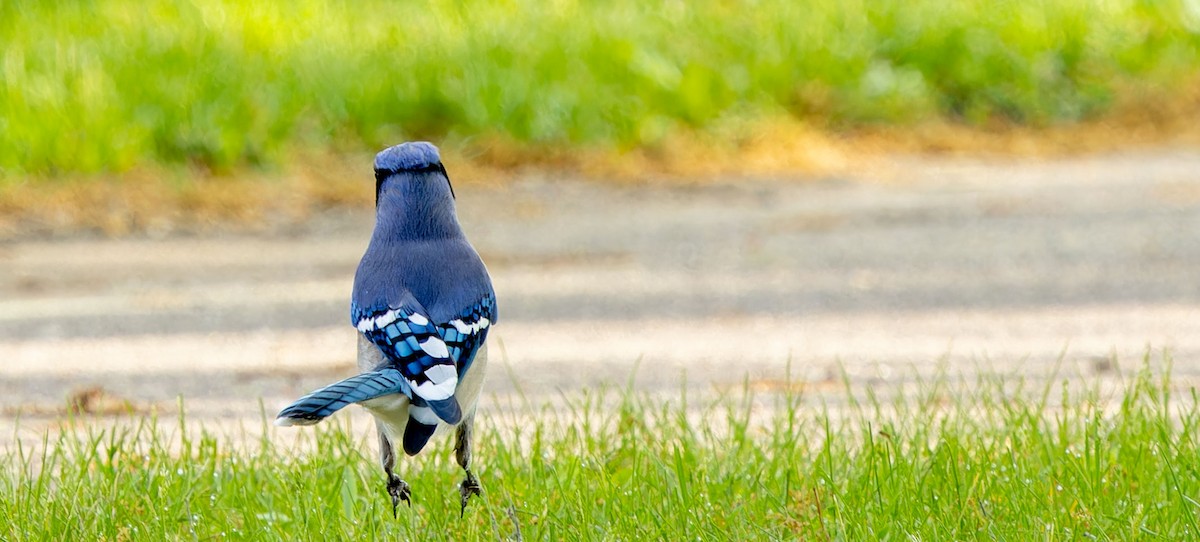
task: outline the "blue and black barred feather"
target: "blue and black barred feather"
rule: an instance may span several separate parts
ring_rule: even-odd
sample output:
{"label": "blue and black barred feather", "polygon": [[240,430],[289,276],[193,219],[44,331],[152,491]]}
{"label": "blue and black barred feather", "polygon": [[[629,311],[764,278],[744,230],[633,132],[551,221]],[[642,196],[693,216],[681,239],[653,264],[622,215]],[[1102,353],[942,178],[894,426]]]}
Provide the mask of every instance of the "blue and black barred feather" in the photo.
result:
{"label": "blue and black barred feather", "polygon": [[317,390],[301,398],[278,414],[279,419],[292,420],[300,424],[313,423],[325,418],[349,404],[360,402],[385,395],[396,393],[410,394],[408,384],[402,374],[394,369],[386,368],[381,370],[357,375]]}
{"label": "blue and black barred feather", "polygon": [[357,320],[376,318],[389,311],[394,311],[397,317],[394,321],[379,329],[369,329],[363,332],[366,337],[380,348],[386,356],[406,377],[418,385],[429,380],[425,372],[433,366],[448,361],[429,355],[420,345],[432,337],[441,337],[436,326],[429,322],[424,315],[419,316],[423,323],[413,321],[413,315],[419,313],[408,307],[386,309],[361,315]]}
{"label": "blue and black barred feather", "polygon": [[451,358],[457,365],[460,376],[466,374],[479,349],[485,342],[490,326],[496,322],[496,303],[494,295],[490,293],[469,308],[462,312],[455,321],[468,331],[464,332],[455,323],[443,323],[438,326],[441,335],[447,346]]}

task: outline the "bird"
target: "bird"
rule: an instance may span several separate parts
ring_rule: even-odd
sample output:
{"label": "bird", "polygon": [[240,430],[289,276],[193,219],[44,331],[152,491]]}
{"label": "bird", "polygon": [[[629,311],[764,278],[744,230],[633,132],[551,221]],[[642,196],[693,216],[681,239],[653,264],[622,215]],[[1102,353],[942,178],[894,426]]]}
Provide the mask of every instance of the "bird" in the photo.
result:
{"label": "bird", "polygon": [[280,411],[274,423],[280,426],[312,425],[354,402],[373,414],[378,435],[380,463],[384,471],[394,518],[401,501],[411,506],[411,488],[395,471],[397,448],[412,457],[421,451],[438,429],[455,429],[455,459],[466,475],[459,486],[462,517],[472,496],[481,495],[482,486],[471,469],[474,418],[487,364],[486,339],[498,316],[495,290],[485,264],[466,237],[457,218],[455,194],[437,147],[427,142],[405,142],[377,153],[374,163],[376,212],[375,228],[355,274],[350,305],[350,319],[357,332],[357,362],[359,374],[311,392]]}

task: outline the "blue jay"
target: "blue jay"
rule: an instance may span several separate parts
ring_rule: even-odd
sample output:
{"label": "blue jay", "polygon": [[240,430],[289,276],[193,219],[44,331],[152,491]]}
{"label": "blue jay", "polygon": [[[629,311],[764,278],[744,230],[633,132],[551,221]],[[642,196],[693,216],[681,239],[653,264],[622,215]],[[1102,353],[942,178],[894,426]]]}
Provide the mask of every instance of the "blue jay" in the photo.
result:
{"label": "blue jay", "polygon": [[411,505],[409,485],[394,473],[397,443],[409,456],[419,453],[439,427],[456,427],[455,456],[466,475],[460,486],[462,513],[472,495],[480,494],[481,486],[470,469],[473,419],[486,365],[486,337],[497,318],[496,297],[485,266],[464,235],[456,216],[454,193],[436,147],[426,142],[409,142],[378,152],[374,164],[376,184],[376,225],[368,247],[358,267],[353,287],[350,317],[358,332],[358,375],[316,390],[279,412],[275,424],[282,426],[314,424],[352,402],[364,406],[376,419],[381,459],[395,516],[400,500]]}

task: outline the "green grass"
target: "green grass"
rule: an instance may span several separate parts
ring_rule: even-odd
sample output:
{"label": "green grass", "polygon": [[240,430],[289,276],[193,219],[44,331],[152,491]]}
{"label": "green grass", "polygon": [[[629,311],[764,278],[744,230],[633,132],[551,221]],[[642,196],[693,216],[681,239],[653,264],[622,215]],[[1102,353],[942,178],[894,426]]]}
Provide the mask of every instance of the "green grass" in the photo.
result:
{"label": "green grass", "polygon": [[243,166],[274,166],[299,153],[373,150],[402,139],[429,138],[477,151],[489,141],[506,141],[535,148],[652,148],[673,133],[703,132],[734,142],[759,120],[798,119],[837,126],[910,122],[931,117],[980,124],[998,118],[1033,125],[1067,122],[1102,114],[1120,98],[1167,97],[1194,81],[1200,69],[1200,9],[1186,0],[900,1],[789,0],[672,2],[497,1],[408,3],[300,1],[259,3],[228,0],[72,1],[5,0],[0,7],[0,171],[9,179],[123,171],[150,164],[192,164],[220,172]]}
{"label": "green grass", "polygon": [[840,413],[805,406],[802,393],[732,394],[697,406],[684,397],[663,403],[631,393],[583,393],[566,397],[567,407],[510,415],[493,413],[478,442],[477,469],[486,491],[459,519],[455,486],[461,476],[444,441],[423,457],[402,463],[402,474],[412,484],[416,504],[393,520],[365,430],[336,423],[305,432],[296,450],[264,440],[248,445],[195,430],[182,420],[176,429],[163,429],[148,420],[107,430],[71,429],[50,436],[40,452],[14,451],[0,459],[0,540],[427,539],[514,539],[518,529],[525,540],[798,540],[1065,540],[1194,539],[1199,532],[1200,465],[1198,396],[1172,397],[1170,376],[1143,370],[1112,397],[1103,397],[1096,386],[1050,384],[1041,389],[993,377],[956,385],[946,377],[924,383],[918,392],[880,402],[864,390]]}

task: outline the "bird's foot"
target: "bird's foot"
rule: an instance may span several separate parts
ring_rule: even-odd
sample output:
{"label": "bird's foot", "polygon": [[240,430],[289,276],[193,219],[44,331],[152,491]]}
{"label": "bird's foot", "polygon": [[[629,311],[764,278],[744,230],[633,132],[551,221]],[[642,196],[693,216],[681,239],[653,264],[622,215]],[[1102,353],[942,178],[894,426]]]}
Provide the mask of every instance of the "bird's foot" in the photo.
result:
{"label": "bird's foot", "polygon": [[397,511],[400,501],[403,501],[411,507],[411,502],[410,497],[411,493],[410,486],[403,480],[393,474],[389,476],[387,487],[387,491],[391,498],[393,509],[393,517],[397,518]]}
{"label": "bird's foot", "polygon": [[478,480],[472,472],[467,469],[466,478],[460,483],[461,501],[460,519],[465,515],[465,510],[471,496],[476,495],[481,495],[481,486]]}

